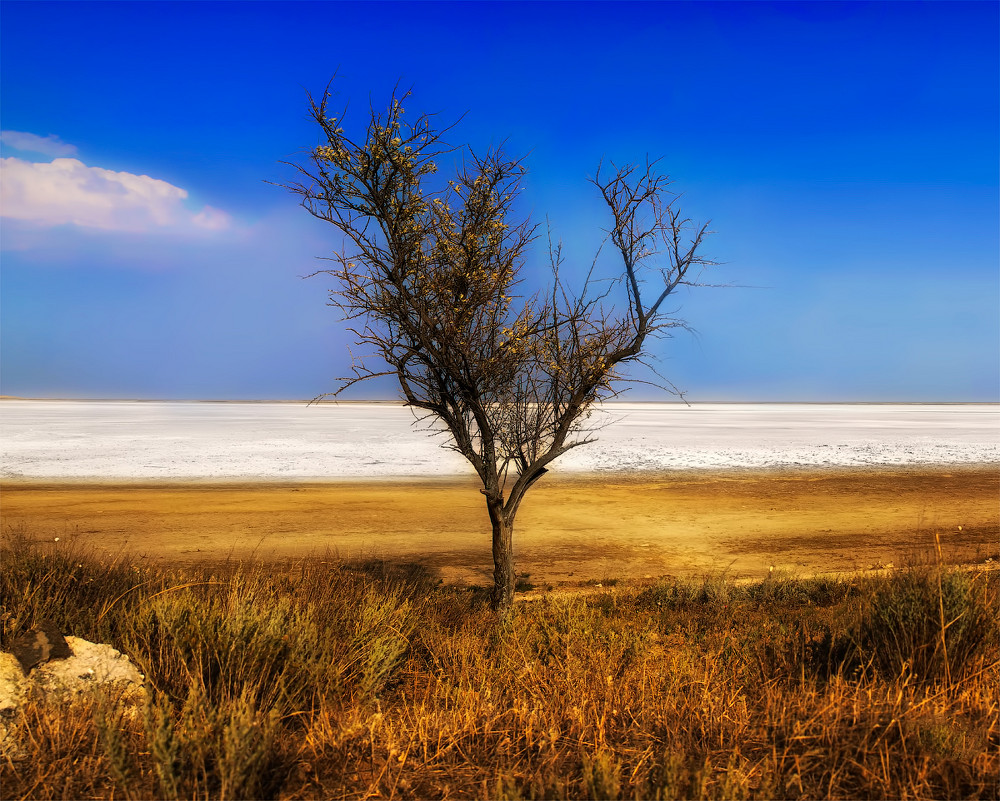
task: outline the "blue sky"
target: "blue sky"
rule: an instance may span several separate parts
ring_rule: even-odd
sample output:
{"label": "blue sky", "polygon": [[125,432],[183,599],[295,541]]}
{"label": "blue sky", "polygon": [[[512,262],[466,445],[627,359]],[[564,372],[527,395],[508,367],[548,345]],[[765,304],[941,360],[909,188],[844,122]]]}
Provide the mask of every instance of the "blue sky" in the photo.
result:
{"label": "blue sky", "polygon": [[[318,142],[306,116],[305,91],[320,92],[335,72],[337,90],[360,121],[369,101],[381,104],[397,81],[415,90],[408,107],[463,119],[450,140],[482,149],[503,140],[530,168],[522,207],[537,222],[549,222],[574,263],[588,263],[607,223],[588,180],[602,157],[622,161],[661,157],[693,219],[713,222],[705,253],[723,263],[709,280],[748,288],[699,289],[682,298],[681,315],[697,330],[654,345],[659,369],[694,400],[1000,401],[1000,272],[998,268],[998,4],[990,2],[466,3],[25,2],[5,0],[0,31],[0,105],[3,133],[0,393],[34,397],[309,398],[331,389],[347,368],[349,337],[327,300],[323,279],[303,280],[340,241],[330,226],[310,218],[288,193],[268,183],[293,177],[283,164]],[[541,240],[525,267],[531,277],[547,269]],[[356,391],[352,397],[394,397],[391,383]],[[657,397],[639,388],[630,397]]]}

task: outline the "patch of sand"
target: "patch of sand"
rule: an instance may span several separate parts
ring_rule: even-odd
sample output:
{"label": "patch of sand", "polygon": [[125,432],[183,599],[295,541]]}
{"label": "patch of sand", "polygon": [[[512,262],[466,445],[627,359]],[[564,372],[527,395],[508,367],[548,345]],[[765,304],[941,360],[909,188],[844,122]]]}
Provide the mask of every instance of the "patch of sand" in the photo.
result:
{"label": "patch of sand", "polygon": [[[993,466],[770,472],[729,471],[587,476],[548,476],[528,494],[519,514],[515,536],[517,570],[536,584],[672,575],[764,576],[771,566],[798,574],[853,571],[922,557],[932,548],[936,531],[949,561],[972,561],[998,555],[1000,536],[1000,470]],[[483,498],[475,484],[464,480],[297,483],[91,483],[16,481],[1,483],[3,532],[22,532],[31,538],[113,554],[124,552],[165,564],[191,564],[233,558],[278,560],[331,553],[344,558],[370,558],[423,564],[447,582],[489,584],[492,579],[490,536]]]}

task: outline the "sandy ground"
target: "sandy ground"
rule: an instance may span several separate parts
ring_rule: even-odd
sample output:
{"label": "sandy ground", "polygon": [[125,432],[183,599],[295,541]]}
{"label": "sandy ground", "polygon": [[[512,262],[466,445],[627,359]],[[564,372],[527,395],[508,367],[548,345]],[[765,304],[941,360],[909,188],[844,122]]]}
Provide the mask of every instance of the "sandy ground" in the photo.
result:
{"label": "sandy ground", "polygon": [[[527,495],[516,525],[516,568],[537,585],[575,584],[589,580],[726,574],[734,577],[766,575],[771,567],[796,574],[845,573],[929,555],[937,532],[949,561],[980,561],[1000,553],[1000,467],[982,466],[773,471],[682,471],[628,476],[568,475],[548,477]],[[322,555],[422,564],[450,583],[489,584],[492,570],[489,533],[483,500],[474,482],[446,480],[297,483],[179,482],[85,483],[21,480],[0,484],[3,533],[21,532],[34,539],[113,554],[125,552],[157,562],[189,564],[233,558],[283,559]]]}

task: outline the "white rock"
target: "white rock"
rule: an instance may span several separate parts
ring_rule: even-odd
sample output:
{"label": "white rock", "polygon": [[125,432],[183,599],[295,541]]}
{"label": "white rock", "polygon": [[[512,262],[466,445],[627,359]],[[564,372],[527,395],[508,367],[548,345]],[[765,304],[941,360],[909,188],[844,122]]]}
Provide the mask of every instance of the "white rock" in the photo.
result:
{"label": "white rock", "polygon": [[96,691],[106,692],[111,699],[125,705],[125,710],[134,712],[145,700],[146,694],[142,676],[126,655],[105,644],[95,644],[78,637],[66,636],[66,641],[73,655],[64,659],[56,659],[39,665],[25,675],[13,654],[0,651],[0,758],[23,759],[29,756],[20,741],[18,709],[28,697],[39,697],[46,700],[64,703],[92,695]]}
{"label": "white rock", "polygon": [[36,667],[27,678],[30,684],[48,695],[86,693],[98,686],[112,686],[126,695],[142,694],[142,676],[126,655],[105,644],[96,644],[77,637],[67,636],[66,640],[73,655],[69,658],[52,660]]}
{"label": "white rock", "polygon": [[0,651],[0,714],[8,714],[18,706],[22,701],[26,685],[24,674],[17,659],[10,653]]}

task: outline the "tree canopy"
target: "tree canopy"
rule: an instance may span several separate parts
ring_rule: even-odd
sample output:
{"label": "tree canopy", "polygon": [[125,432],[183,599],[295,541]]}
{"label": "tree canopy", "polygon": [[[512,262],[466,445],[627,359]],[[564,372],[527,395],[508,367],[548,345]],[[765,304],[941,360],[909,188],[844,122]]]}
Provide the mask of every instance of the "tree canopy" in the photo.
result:
{"label": "tree canopy", "polygon": [[[594,281],[593,265],[577,288],[565,282],[561,247],[548,242],[552,276],[549,289],[526,296],[519,292],[520,272],[538,228],[517,212],[526,166],[497,146],[481,154],[447,147],[443,138],[454,126],[440,127],[431,114],[406,115],[409,93],[393,93],[384,112],[372,108],[358,136],[346,133],[344,113],[333,115],[329,90],[319,100],[309,97],[309,110],[324,139],[297,168],[302,180],[287,185],[311,214],[334,225],[345,237],[345,248],[331,257],[334,267],[320,271],[336,278],[330,301],[342,310],[359,345],[368,349],[338,391],[377,375],[395,375],[406,404],[441,421],[451,436],[450,446],[468,460],[481,480],[494,533],[495,606],[509,606],[513,597],[513,565],[510,543],[515,515],[527,489],[565,452],[593,440],[585,422],[594,403],[615,395],[628,380],[626,366],[642,360],[649,337],[682,323],[668,315],[664,303],[680,286],[696,284],[701,268],[710,264],[699,252],[708,229],[685,218],[668,179],[654,163],[600,166],[591,181],[610,210],[607,238],[620,258],[620,267],[611,281]],[[439,162],[450,155],[459,165],[450,179],[438,175]]]}

